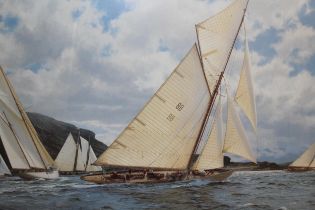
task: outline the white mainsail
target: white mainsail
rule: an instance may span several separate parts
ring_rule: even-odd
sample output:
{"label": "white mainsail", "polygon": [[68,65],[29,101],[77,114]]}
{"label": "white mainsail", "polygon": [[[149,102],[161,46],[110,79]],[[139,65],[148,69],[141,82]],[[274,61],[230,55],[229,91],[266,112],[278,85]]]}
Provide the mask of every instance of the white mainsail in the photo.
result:
{"label": "white mainsail", "polygon": [[101,167],[92,165],[97,159],[95,154],[92,148],[87,140],[80,136],[82,149],[82,160],[84,164],[85,168],[85,171],[89,172],[92,171],[101,171],[102,169]]}
{"label": "white mainsail", "polygon": [[63,146],[59,152],[56,159],[55,160],[55,164],[61,172],[62,171],[73,171],[75,162],[76,146],[76,144],[71,133],[70,132]]}
{"label": "white mainsail", "polygon": [[0,176],[3,175],[1,176],[6,175],[11,175],[11,173],[2,157],[0,153]]}
{"label": "white mainsail", "polygon": [[256,108],[254,93],[251,71],[250,56],[248,44],[246,36],[246,31],[245,34],[245,47],[243,64],[242,68],[239,82],[238,87],[236,93],[235,99],[238,104],[242,109],[245,114],[248,118],[251,123],[251,124],[255,131],[256,131],[257,127],[257,123]]}
{"label": "white mainsail", "polygon": [[213,91],[215,85],[221,72],[224,70],[226,63],[229,57],[230,52],[233,47],[235,39],[237,36],[240,26],[242,22],[244,13],[239,11],[243,11],[247,8],[248,0],[237,0],[229,6],[218,14],[196,25],[196,29],[201,53],[201,57],[203,64],[207,80],[208,80],[210,90]]}
{"label": "white mainsail", "polygon": [[89,156],[88,162],[87,166],[86,171],[90,172],[95,171],[102,171],[102,168],[100,166],[96,166],[92,165],[97,159],[97,158],[94,152],[92,147],[90,145]]}
{"label": "white mainsail", "polygon": [[311,145],[297,160],[293,162],[290,166],[295,167],[308,167],[313,164],[315,156],[315,143]]}
{"label": "white mainsail", "polygon": [[200,61],[196,45],[195,44],[189,52],[143,109],[133,120],[128,126],[110,146],[97,160],[94,164],[101,165],[131,167],[155,168],[174,169],[186,169],[193,151],[204,117],[207,111],[208,104],[210,100],[210,95]]}
{"label": "white mainsail", "polygon": [[3,145],[11,165],[13,169],[28,169],[32,168],[39,169],[46,169],[53,165],[53,161],[49,154],[40,141],[38,136],[35,130],[18,99],[12,86],[4,73],[3,69],[0,67],[1,72],[0,73],[0,127],[0,134]]}
{"label": "white mainsail", "polygon": [[214,119],[208,140],[204,146],[203,149],[198,158],[194,164],[193,169],[196,170],[203,171],[207,169],[211,169],[220,168],[224,167],[222,147],[223,147],[222,141],[223,141],[222,110],[221,104],[221,100],[219,99],[218,105],[217,105],[215,117]]}
{"label": "white mainsail", "polygon": [[315,168],[315,156],[312,162],[309,167],[311,168]]}
{"label": "white mainsail", "polygon": [[256,159],[251,150],[248,144],[248,140],[244,129],[240,119],[235,109],[235,103],[227,93],[228,114],[227,118],[226,133],[225,135],[223,151],[229,153],[235,154],[240,156],[255,163],[256,163]]}

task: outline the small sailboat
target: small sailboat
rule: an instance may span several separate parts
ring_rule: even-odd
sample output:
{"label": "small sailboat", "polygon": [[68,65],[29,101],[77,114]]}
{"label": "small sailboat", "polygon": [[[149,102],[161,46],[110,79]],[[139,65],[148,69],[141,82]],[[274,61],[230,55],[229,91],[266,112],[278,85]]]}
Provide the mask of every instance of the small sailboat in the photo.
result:
{"label": "small sailboat", "polygon": [[[228,7],[215,16],[196,25],[198,44],[194,44],[180,63],[144,107],[102,155],[95,161],[94,165],[112,168],[120,168],[124,170],[120,173],[115,172],[102,174],[81,176],[83,180],[100,184],[121,182],[136,183],[157,183],[200,178],[212,178],[216,180],[222,180],[231,175],[232,171],[221,169],[223,165],[223,153],[226,152],[238,155],[255,162],[257,162],[249,147],[244,129],[235,108],[237,102],[256,129],[256,113],[250,71],[248,46],[245,47],[244,61],[241,73],[241,77],[235,99],[228,96],[228,109],[227,126],[224,141],[222,128],[220,95],[223,94],[221,84],[225,77],[225,72],[237,38],[243,24],[248,0],[236,0]],[[194,160],[200,143],[203,138],[208,139],[196,161]],[[209,136],[206,131],[214,114],[214,118]]]}
{"label": "small sailboat", "polygon": [[288,170],[291,171],[304,171],[315,170],[315,143],[314,143],[296,160],[291,164],[289,165]]}
{"label": "small sailboat", "polygon": [[78,141],[76,143],[72,135],[70,132],[63,146],[59,152],[55,160],[55,164],[58,168],[61,174],[79,174],[96,171],[102,171],[101,167],[97,166],[92,166],[90,163],[96,161],[96,157],[94,152],[89,142],[79,135]]}
{"label": "small sailboat", "polygon": [[57,170],[53,166],[54,161],[53,160],[41,142],[36,131],[35,130],[23,108],[10,82],[0,66],[0,139],[1,137],[0,146],[1,156],[7,161],[6,164],[11,171],[13,175],[17,175],[26,179],[40,178],[47,179],[53,179],[58,178],[59,174]]}

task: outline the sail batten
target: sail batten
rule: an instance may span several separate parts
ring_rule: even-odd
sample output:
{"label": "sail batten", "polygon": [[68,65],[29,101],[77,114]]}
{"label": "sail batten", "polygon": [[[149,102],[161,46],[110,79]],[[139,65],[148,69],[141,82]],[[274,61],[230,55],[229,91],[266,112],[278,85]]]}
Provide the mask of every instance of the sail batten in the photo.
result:
{"label": "sail batten", "polygon": [[228,112],[226,130],[223,151],[229,153],[235,154],[255,163],[256,163],[256,159],[252,152],[248,143],[248,141],[244,128],[238,115],[235,109],[235,103],[228,94]]}
{"label": "sail batten", "polygon": [[95,163],[97,165],[111,165],[131,167],[156,168],[186,169],[189,160],[202,123],[202,118],[205,114],[210,97],[207,84],[202,69],[196,45],[193,47],[177,67],[166,81],[153,96],[143,109],[104,153],[98,159]]}
{"label": "sail batten", "polygon": [[315,149],[315,143],[311,145],[297,160],[293,162],[290,166],[295,167],[310,167],[312,164],[314,168]]}

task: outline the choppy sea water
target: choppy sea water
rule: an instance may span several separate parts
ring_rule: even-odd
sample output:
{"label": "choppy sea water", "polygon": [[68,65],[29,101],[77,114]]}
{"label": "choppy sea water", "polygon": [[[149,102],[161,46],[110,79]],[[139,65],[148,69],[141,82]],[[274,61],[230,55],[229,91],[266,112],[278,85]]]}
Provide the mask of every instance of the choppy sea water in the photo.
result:
{"label": "choppy sea water", "polygon": [[42,180],[30,181],[24,181],[14,177],[0,181],[0,209],[80,209],[279,209],[283,210],[288,209],[315,209],[315,172],[295,173],[290,173],[283,171],[277,171],[247,172],[235,172],[226,182],[210,182],[197,180],[165,184],[145,185],[118,184],[104,185],[94,185],[80,180],[78,176],[61,177],[58,181],[46,181]]}

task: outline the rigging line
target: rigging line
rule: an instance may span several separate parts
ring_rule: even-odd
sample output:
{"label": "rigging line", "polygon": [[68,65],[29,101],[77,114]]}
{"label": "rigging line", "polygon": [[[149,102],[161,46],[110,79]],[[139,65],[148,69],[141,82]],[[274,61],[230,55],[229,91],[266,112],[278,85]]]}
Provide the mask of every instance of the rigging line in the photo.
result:
{"label": "rigging line", "polygon": [[[15,93],[11,84],[3,70],[1,66],[0,67],[0,71],[2,74],[4,78],[4,79],[8,86],[12,97],[13,97],[15,103],[19,111],[26,128],[36,149],[43,164],[45,169],[47,170],[48,169],[44,160],[41,154],[37,145],[37,143],[35,143],[34,138],[34,137],[39,139],[37,140],[40,141],[39,137],[38,136],[36,132],[35,134],[33,130],[31,130],[30,126],[34,126],[32,125],[33,124],[29,125],[28,118],[21,105],[17,97],[16,98],[16,93]],[[37,142],[40,143],[42,142]]]}

